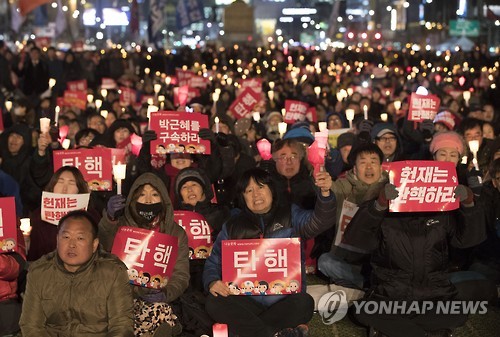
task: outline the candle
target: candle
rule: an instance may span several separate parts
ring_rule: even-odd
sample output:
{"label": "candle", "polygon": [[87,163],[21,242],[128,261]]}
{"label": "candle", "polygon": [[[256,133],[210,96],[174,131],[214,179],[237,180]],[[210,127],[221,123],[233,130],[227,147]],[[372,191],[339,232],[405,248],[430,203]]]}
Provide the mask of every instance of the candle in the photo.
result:
{"label": "candle", "polygon": [[327,129],[327,122],[320,122],[318,123],[319,131],[321,132]]}
{"label": "candle", "polygon": [[154,99],[150,97],[150,98],[147,99],[147,104],[149,105],[153,105],[154,103]]}
{"label": "candle", "polygon": [[269,90],[268,93],[269,100],[272,101],[274,100],[274,92],[273,90]]}
{"label": "candle", "polygon": [[40,129],[42,133],[48,133],[50,128],[50,118],[44,117],[42,118],[40,118]]}
{"label": "candle", "polygon": [[215,133],[219,133],[219,117],[215,117],[214,119],[215,125]]}
{"label": "candle", "polygon": [[215,323],[213,326],[213,337],[228,337],[228,326],[225,324],[219,323]]}
{"label": "candle", "polygon": [[146,75],[149,75],[150,73],[150,68],[145,68],[144,71]]}
{"label": "candle", "polygon": [[55,86],[56,82],[57,81],[53,78],[50,78],[49,81],[49,88],[51,89]]}
{"label": "candle", "polygon": [[20,221],[20,229],[25,236],[29,236],[32,229],[32,227],[30,224],[30,218],[21,218]]}
{"label": "candle", "polygon": [[69,149],[69,148],[71,144],[71,140],[67,138],[65,139],[64,139],[62,143],[62,147],[66,150]]}
{"label": "candle", "polygon": [[101,96],[105,99],[106,99],[108,91],[107,93],[107,89],[102,89],[101,92]]}
{"label": "candle", "polygon": [[394,107],[396,111],[397,113],[401,107],[401,101],[397,100],[393,102]]}
{"label": "candle", "polygon": [[272,80],[270,83],[269,81],[269,88],[272,90],[274,90],[275,84]]}
{"label": "candle", "polygon": [[12,108],[13,102],[9,100],[8,100],[6,101],[5,102],[5,106],[8,112],[10,112],[11,108]]}
{"label": "candle", "polygon": [[469,106],[469,101],[471,97],[471,92],[469,91],[464,91],[463,94],[463,96],[466,106]]}
{"label": "candle", "polygon": [[466,165],[468,160],[468,157],[467,156],[463,156],[461,160],[461,164],[462,164]]}
{"label": "candle", "polygon": [[113,165],[113,174],[115,179],[117,183],[117,194],[122,194],[121,186],[121,182],[126,176],[126,164],[121,164],[119,161],[118,164]]}
{"label": "candle", "polygon": [[366,121],[368,118],[368,107],[369,106],[365,105],[363,106],[364,118]]}
{"label": "candle", "polygon": [[316,86],[315,88],[314,86],[314,92],[315,92],[318,99],[319,99],[321,91],[321,87],[320,86]]}
{"label": "candle", "polygon": [[282,108],[281,111],[283,118],[285,117],[286,113],[286,109],[284,108]]}
{"label": "candle", "polygon": [[95,105],[97,109],[100,109],[102,105],[102,100],[98,99],[95,100]]}
{"label": "candle", "polygon": [[55,109],[55,116],[54,121],[55,119],[55,124],[57,127],[58,123],[59,115],[60,111],[60,107],[58,106],[56,106]]}
{"label": "candle", "polygon": [[161,84],[154,84],[154,91],[157,96],[160,91],[161,89]]}
{"label": "candle", "polygon": [[355,112],[354,109],[347,109],[346,112],[346,118],[348,119],[349,123],[349,127],[351,130],[353,126],[352,121],[353,121]]}
{"label": "candle", "polygon": [[100,113],[101,116],[105,119],[106,119],[108,115],[108,111],[106,110],[102,110]]}
{"label": "candle", "polygon": [[479,149],[479,141],[477,140],[472,140],[468,142],[469,148],[473,155],[473,163],[476,170],[479,170],[477,158],[477,153]]}
{"label": "candle", "polygon": [[352,96],[352,95],[354,91],[354,89],[352,88],[348,88],[347,91],[348,96]]}
{"label": "candle", "polygon": [[171,77],[169,76],[168,75],[165,79],[165,83],[168,87],[170,85],[171,81]]}
{"label": "candle", "polygon": [[383,122],[387,122],[388,118],[388,114],[386,113],[382,113],[381,112],[380,117]]}
{"label": "candle", "polygon": [[93,94],[87,94],[87,100],[88,104],[92,103],[92,102],[94,98]]}
{"label": "candle", "polygon": [[252,118],[253,118],[255,122],[259,122],[261,117],[259,112],[252,112]]}
{"label": "candle", "polygon": [[280,136],[280,138],[284,138],[283,137],[287,130],[287,123],[285,122],[280,122],[278,125],[278,129]]}
{"label": "candle", "polygon": [[159,111],[159,108],[158,107],[153,105],[149,105],[147,109],[147,118],[150,119],[151,115],[151,113]]}

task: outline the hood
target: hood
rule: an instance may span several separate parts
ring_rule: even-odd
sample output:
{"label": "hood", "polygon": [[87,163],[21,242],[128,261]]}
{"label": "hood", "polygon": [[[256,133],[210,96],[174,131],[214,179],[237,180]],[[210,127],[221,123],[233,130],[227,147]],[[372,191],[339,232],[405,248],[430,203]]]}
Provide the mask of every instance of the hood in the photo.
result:
{"label": "hood", "polygon": [[139,176],[132,185],[126,200],[125,217],[127,222],[129,222],[129,226],[146,228],[147,226],[138,221],[143,219],[136,213],[136,206],[137,200],[133,196],[137,190],[137,189],[146,184],[149,184],[159,191],[162,201],[164,212],[164,216],[160,216],[160,232],[167,234],[173,234],[174,225],[177,226],[174,222],[173,213],[173,206],[166,187],[162,180],[155,174],[148,172]]}
{"label": "hood", "polygon": [[27,152],[32,149],[32,137],[31,130],[29,126],[25,124],[16,124],[5,130],[2,134],[0,143],[1,147],[2,157],[7,157],[11,156],[8,150],[8,139],[10,134],[13,133],[19,134],[23,137],[24,143],[19,152],[20,155]]}

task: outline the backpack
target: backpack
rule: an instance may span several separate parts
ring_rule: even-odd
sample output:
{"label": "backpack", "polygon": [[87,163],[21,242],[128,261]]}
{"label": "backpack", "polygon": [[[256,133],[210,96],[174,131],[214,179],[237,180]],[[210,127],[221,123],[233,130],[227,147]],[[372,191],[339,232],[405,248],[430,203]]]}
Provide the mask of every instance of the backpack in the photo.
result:
{"label": "backpack", "polygon": [[189,337],[197,337],[204,334],[211,336],[212,334],[212,327],[215,322],[211,318],[205,310],[205,295],[198,291],[188,290],[178,299],[172,303],[173,310],[182,326],[182,336]]}

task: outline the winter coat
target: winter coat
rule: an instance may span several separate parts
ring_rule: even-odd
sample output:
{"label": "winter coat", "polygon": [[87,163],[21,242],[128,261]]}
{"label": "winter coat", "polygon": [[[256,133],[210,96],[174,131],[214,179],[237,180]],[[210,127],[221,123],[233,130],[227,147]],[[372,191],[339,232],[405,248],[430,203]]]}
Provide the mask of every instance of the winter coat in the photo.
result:
{"label": "winter coat", "polygon": [[477,205],[472,207],[461,207],[457,211],[441,212],[409,213],[392,213],[376,210],[374,201],[368,201],[362,205],[347,227],[343,237],[346,243],[367,251],[371,252],[372,278],[373,291],[379,295],[398,300],[444,300],[452,298],[456,295],[456,290],[449,280],[449,276],[446,272],[448,263],[449,245],[459,248],[467,248],[481,243],[485,238],[485,218],[483,208]]}
{"label": "winter coat", "polygon": [[[221,248],[223,240],[242,239],[275,238],[283,238],[300,237],[304,243],[307,239],[312,238],[329,228],[335,223],[332,220],[335,214],[335,199],[332,194],[328,197],[318,196],[314,210],[304,210],[295,205],[290,206],[274,203],[270,212],[262,215],[255,214],[245,207],[240,213],[233,216],[224,225],[215,242],[210,255],[206,262],[203,277],[204,288],[208,291],[211,283],[222,279],[222,261]],[[267,306],[271,305],[283,298],[280,296],[252,296],[253,299]],[[305,274],[304,251],[302,251],[302,278],[303,291],[305,288]]]}
{"label": "winter coat", "polygon": [[125,265],[114,256],[98,249],[88,262],[82,266],[74,273],[68,272],[56,252],[50,253],[31,265],[28,274],[28,278],[20,324],[23,336],[27,337],[52,336],[62,337],[111,336],[133,336],[133,301]]}
{"label": "winter coat", "polygon": [[[189,254],[187,236],[184,230],[174,222],[173,215],[173,207],[166,188],[161,179],[156,175],[152,173],[144,173],[135,180],[126,199],[124,214],[115,221],[110,220],[106,212],[103,212],[103,216],[99,224],[99,239],[105,250],[111,251],[114,238],[119,227],[126,226],[150,229],[150,223],[144,223],[144,219],[137,213],[136,208],[137,201],[132,198],[136,190],[145,184],[149,184],[159,191],[163,205],[166,214],[165,218],[160,218],[159,227],[159,232],[178,238],[178,254],[173,273],[168,282],[167,286],[163,288],[166,298],[166,302],[171,302],[180,296],[187,288],[189,281],[189,262],[188,258]],[[147,292],[148,289],[135,289],[139,287],[135,286],[134,291]]]}

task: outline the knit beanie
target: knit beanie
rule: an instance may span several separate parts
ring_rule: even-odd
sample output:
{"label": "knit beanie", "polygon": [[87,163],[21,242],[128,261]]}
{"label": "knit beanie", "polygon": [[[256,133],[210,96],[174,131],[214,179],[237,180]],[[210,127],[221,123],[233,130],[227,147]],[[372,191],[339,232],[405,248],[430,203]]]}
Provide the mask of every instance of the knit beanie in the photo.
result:
{"label": "knit beanie", "polygon": [[433,154],[440,149],[447,147],[456,149],[461,156],[464,152],[464,142],[462,138],[458,133],[451,131],[442,132],[435,134],[430,144],[430,152]]}

